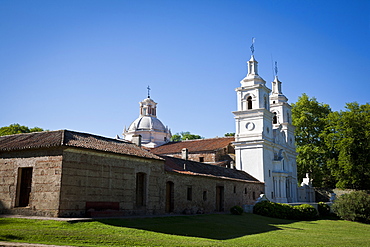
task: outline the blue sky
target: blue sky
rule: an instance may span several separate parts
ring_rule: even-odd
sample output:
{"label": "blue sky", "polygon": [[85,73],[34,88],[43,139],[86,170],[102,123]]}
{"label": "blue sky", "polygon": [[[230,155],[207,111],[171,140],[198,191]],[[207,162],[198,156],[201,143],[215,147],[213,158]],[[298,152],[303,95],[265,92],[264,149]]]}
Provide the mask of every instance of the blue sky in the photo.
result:
{"label": "blue sky", "polygon": [[255,56],[259,64],[259,73],[266,81],[269,88],[273,78],[273,62],[278,61],[279,78],[283,83],[283,93],[294,103],[303,92],[329,105],[335,110],[344,109],[345,103],[356,101],[362,104],[369,102],[370,82],[370,0],[305,1],[268,0],[220,1],[211,0],[185,1],[132,1],[94,0],[32,1],[0,0],[0,68],[1,104],[0,126],[7,126],[13,123],[52,130],[67,129],[114,137],[139,116],[139,102],[147,96],[147,85],[151,87],[151,98],[158,103],[157,114],[159,119],[171,128],[172,132],[188,131],[206,137],[222,136],[228,132],[235,132],[234,119],[232,112],[236,110],[236,94],[234,89],[240,86],[240,81],[247,73],[246,63],[250,57],[251,38],[255,37]]}

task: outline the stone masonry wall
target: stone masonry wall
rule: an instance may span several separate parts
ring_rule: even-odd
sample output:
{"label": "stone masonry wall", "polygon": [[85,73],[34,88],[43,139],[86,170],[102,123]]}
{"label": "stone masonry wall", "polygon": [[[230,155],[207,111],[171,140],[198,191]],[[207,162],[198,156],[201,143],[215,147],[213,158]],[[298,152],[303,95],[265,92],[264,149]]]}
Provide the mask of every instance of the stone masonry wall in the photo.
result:
{"label": "stone masonry wall", "polygon": [[[164,201],[165,184],[163,175],[164,161],[151,159],[147,159],[130,156],[118,155],[107,153],[73,148],[69,148],[64,151],[63,157],[63,172],[60,211],[60,216],[81,216],[85,214],[86,208],[86,202],[118,202],[120,211],[126,215],[139,214],[163,214],[165,206]],[[145,201],[145,206],[136,206],[136,173],[145,173],[146,180]]]}
{"label": "stone masonry wall", "polygon": [[[0,213],[29,215],[48,216],[52,216],[53,217],[58,215],[59,195],[60,191],[61,171],[62,161],[61,150],[53,149],[49,149],[47,150],[28,151],[16,152],[8,152],[0,154]],[[20,171],[23,168],[32,168],[32,176],[31,191],[29,197],[29,202],[28,206],[18,207],[17,202],[19,202]]]}
{"label": "stone masonry wall", "polygon": [[[241,206],[254,204],[255,201],[264,189],[264,183],[243,182],[242,180],[234,180],[224,179],[202,176],[186,175],[167,172],[166,177],[166,181],[170,181],[174,183],[174,213],[184,213],[188,214],[205,213],[210,213],[218,211],[216,204],[216,186],[223,186],[224,190],[223,211],[228,212],[231,207],[237,205]],[[192,188],[192,196],[191,200],[188,200],[187,195],[188,186]],[[204,191],[206,194],[206,198],[203,198]]]}

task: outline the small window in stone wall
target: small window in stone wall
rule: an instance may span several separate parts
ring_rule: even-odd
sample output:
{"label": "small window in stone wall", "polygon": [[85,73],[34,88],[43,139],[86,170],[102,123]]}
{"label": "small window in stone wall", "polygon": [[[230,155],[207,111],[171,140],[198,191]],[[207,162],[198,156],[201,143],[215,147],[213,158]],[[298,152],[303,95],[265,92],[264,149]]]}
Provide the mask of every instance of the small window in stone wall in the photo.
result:
{"label": "small window in stone wall", "polygon": [[234,186],[233,192],[236,193],[236,186]]}
{"label": "small window in stone wall", "polygon": [[252,196],[253,200],[256,200],[256,196],[254,190]]}
{"label": "small window in stone wall", "polygon": [[199,162],[204,162],[204,157],[199,157]]}
{"label": "small window in stone wall", "polygon": [[247,194],[247,188],[245,188],[244,193],[245,194]]}
{"label": "small window in stone wall", "polygon": [[206,201],[207,199],[207,191],[203,191],[203,200]]}
{"label": "small window in stone wall", "polygon": [[192,199],[192,187],[190,186],[188,186],[187,191],[187,200],[191,201]]}

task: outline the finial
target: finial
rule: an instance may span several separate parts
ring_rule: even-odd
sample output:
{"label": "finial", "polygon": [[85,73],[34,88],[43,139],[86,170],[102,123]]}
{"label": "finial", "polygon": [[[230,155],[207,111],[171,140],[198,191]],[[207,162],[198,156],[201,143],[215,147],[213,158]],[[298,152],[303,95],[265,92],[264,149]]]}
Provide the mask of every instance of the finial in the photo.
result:
{"label": "finial", "polygon": [[254,54],[254,49],[255,51],[254,46],[255,39],[253,36],[252,40],[252,44],[250,48],[252,53],[253,56]]}
{"label": "finial", "polygon": [[148,92],[148,98],[150,98],[150,88],[149,84],[147,88]]}
{"label": "finial", "polygon": [[275,61],[275,69],[274,67],[275,72],[275,76],[279,75],[278,74],[278,70],[277,61]]}

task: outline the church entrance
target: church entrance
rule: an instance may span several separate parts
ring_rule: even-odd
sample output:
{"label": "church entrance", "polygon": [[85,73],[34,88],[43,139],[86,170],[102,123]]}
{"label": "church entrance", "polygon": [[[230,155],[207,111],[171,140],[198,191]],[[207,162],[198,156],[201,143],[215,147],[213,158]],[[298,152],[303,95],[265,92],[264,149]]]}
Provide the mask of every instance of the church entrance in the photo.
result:
{"label": "church entrance", "polygon": [[16,206],[19,207],[25,207],[29,205],[29,201],[31,192],[32,176],[32,172],[33,168],[20,168],[18,172],[18,184]]}
{"label": "church entrance", "polygon": [[165,207],[166,213],[170,213],[174,211],[174,183],[170,181],[169,180],[166,184],[166,209]]}
{"label": "church entrance", "polygon": [[216,211],[220,212],[224,211],[224,187],[222,186],[216,186]]}

